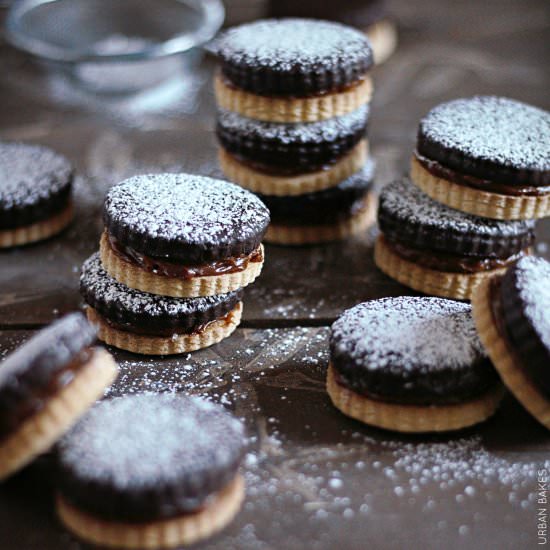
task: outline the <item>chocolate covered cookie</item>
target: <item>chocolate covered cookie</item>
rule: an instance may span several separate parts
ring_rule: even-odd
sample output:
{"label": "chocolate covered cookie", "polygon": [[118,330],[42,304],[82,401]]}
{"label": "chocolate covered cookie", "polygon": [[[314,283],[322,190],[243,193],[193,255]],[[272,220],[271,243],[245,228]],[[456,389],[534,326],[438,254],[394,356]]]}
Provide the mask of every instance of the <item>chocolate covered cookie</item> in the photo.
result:
{"label": "chocolate covered cookie", "polygon": [[378,220],[381,232],[375,246],[375,262],[382,271],[403,284],[424,293],[459,299],[469,299],[473,289],[480,281],[500,272],[523,256],[529,253],[534,240],[534,221],[503,221],[481,218],[450,208],[435,201],[411,184],[407,178],[387,185],[381,192],[378,213]]}
{"label": "chocolate covered cookie", "polygon": [[45,239],[59,232],[69,224],[72,218],[71,193],[73,170],[68,160],[46,147],[21,143],[0,142],[0,248],[22,245]]}
{"label": "chocolate covered cookie", "polygon": [[143,292],[129,288],[115,280],[104,270],[98,252],[84,262],[80,279],[80,291],[87,305],[86,312],[89,320],[98,326],[98,337],[107,344],[136,353],[154,355],[163,355],[185,353],[210,346],[229,336],[239,324],[242,310],[241,291],[235,291],[225,294],[192,298],[172,298]]}
{"label": "chocolate covered cookie", "polygon": [[164,548],[190,544],[207,537],[226,526],[238,512],[244,496],[244,482],[238,471],[245,447],[243,425],[221,407],[197,398],[176,394],[149,394],[136,396],[127,396],[104,401],[91,410],[58,445],[58,487],[57,510],[60,518],[67,528],[84,540],[99,545],[132,548]]}
{"label": "chocolate covered cookie", "polygon": [[343,115],[355,110],[370,100],[372,87],[368,72],[373,63],[372,52],[369,43],[362,33],[341,24],[315,20],[289,18],[264,20],[246,24],[230,29],[221,36],[216,47],[221,66],[220,74],[216,77],[215,88],[218,105],[223,109],[237,113],[249,118],[275,122],[312,122]]}
{"label": "chocolate covered cookie", "polygon": [[455,100],[437,106],[421,120],[418,132],[417,143],[411,166],[412,181],[433,198],[451,207],[484,217],[499,219],[530,219],[550,216],[550,113],[510,99],[490,96],[479,96],[471,98]]}
{"label": "chocolate covered cookie", "polygon": [[240,187],[221,180],[185,174],[160,174],[133,177],[110,189],[104,205],[105,231],[101,239],[100,252],[104,268],[113,277],[128,287],[155,294],[176,297],[193,297],[227,293],[250,284],[260,273],[263,263],[263,249],[261,241],[269,222],[269,212],[259,199]]}
{"label": "chocolate covered cookie", "polygon": [[40,332],[5,359],[0,368],[0,480],[4,479],[29,463],[38,455],[48,450],[55,442],[92,404],[115,378],[117,371],[114,361],[107,352],[91,347],[95,340],[95,331],[82,314],[76,312],[61,319]]}
{"label": "chocolate covered cookie", "polygon": [[271,212],[271,223],[265,236],[266,242],[295,245],[319,243],[342,239],[357,233],[375,223],[376,210],[375,201],[369,192],[374,177],[375,163],[369,159],[362,169],[334,187],[318,192],[289,197],[283,196],[258,195]]}
{"label": "chocolate covered cookie", "polygon": [[506,386],[535,418],[550,430],[550,263],[541,258],[527,257],[521,259],[504,273],[480,284],[475,290],[472,300],[474,317],[481,340]]}
{"label": "chocolate covered cookie", "polygon": [[424,432],[456,430],[482,422],[494,413],[503,394],[503,389],[477,335],[469,305],[439,298],[399,297],[369,301],[346,311],[331,327],[330,340],[330,363],[327,382],[328,392],[335,406],[347,415],[373,426],[404,432]]}
{"label": "chocolate covered cookie", "polygon": [[227,152],[251,167],[261,172],[278,172],[282,174],[292,175],[319,171],[333,164],[352,149],[365,137],[369,113],[369,105],[364,105],[355,111],[343,116],[320,122],[291,124],[265,122],[247,118],[232,112],[222,111],[218,114],[217,125],[217,134],[220,144]]}

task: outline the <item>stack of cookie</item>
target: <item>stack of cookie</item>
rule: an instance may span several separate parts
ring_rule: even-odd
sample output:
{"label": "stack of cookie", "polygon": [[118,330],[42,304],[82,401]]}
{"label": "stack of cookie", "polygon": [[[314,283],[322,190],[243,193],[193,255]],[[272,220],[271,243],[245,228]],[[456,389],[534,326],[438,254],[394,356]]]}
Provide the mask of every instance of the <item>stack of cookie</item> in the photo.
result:
{"label": "stack of cookie", "polygon": [[416,147],[411,166],[411,178],[388,185],[381,193],[378,217],[381,233],[375,247],[375,261],[379,268],[394,279],[416,290],[430,294],[458,299],[470,299],[476,285],[493,276],[503,273],[506,268],[530,253],[534,240],[534,219],[550,215],[550,113],[506,98],[481,96],[453,101],[437,106],[420,123]]}
{"label": "stack of cookie", "polygon": [[98,326],[98,337],[109,345],[137,353],[159,355],[186,353],[212,345],[229,336],[239,324],[242,312],[241,289],[254,281],[261,271],[264,259],[261,241],[269,223],[269,212],[257,197],[242,188],[221,180],[184,174],[160,174],[133,177],[112,188],[107,195],[104,207],[105,230],[100,240],[100,251],[84,263],[80,282],[89,320]]}
{"label": "stack of cookie", "polygon": [[372,51],[364,34],[340,24],[306,19],[275,19],[256,22],[229,29],[219,40],[216,47],[222,67],[214,82],[218,107],[217,135],[220,143],[220,165],[229,179],[258,194],[271,211],[272,222],[265,239],[280,244],[306,244],[341,239],[360,231],[373,221],[372,201],[367,197],[374,170],[368,154],[366,135],[372,86],[369,71],[373,63]]}

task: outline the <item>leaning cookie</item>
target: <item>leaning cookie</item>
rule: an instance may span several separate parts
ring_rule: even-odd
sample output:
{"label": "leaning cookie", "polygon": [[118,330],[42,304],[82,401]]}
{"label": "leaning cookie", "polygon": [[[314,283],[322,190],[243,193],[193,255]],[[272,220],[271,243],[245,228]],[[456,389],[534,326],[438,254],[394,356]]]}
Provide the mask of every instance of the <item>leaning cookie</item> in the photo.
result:
{"label": "leaning cookie", "polygon": [[330,340],[330,363],[327,381],[327,389],[333,404],[345,414],[372,426],[403,432],[436,432],[462,429],[484,421],[495,412],[504,391],[476,333],[469,305],[439,298],[398,297],[366,302],[346,311],[331,327]]}
{"label": "leaning cookie", "polygon": [[84,262],[80,279],[80,291],[87,305],[86,312],[89,320],[97,326],[99,339],[112,346],[136,353],[151,355],[166,355],[186,353],[207,347],[219,342],[231,334],[239,324],[242,312],[241,291],[233,291],[226,294],[192,298],[171,298],[143,292],[129,288],[112,278],[103,268],[98,252]]}
{"label": "leaning cookie", "polygon": [[427,294],[458,299],[470,299],[473,290],[478,283],[498,273],[502,273],[505,268],[529,253],[534,240],[534,221],[503,221],[481,218],[453,209],[434,201],[407,180],[403,179],[389,184],[382,190],[379,201],[378,220],[381,233],[375,245],[375,263],[383,272],[404,285]]}
{"label": "leaning cookie", "polygon": [[36,456],[48,450],[103,393],[116,376],[117,368],[111,356],[105,351],[91,347],[95,339],[95,331],[82,314],[71,314],[54,323],[24,344],[4,361],[0,369],[0,480],[4,479],[30,463]]}
{"label": "leaning cookie", "polygon": [[230,29],[217,41],[217,53],[221,63],[221,70],[215,80],[216,103],[223,109],[237,113],[245,117],[274,122],[313,122],[344,115],[369,102],[372,94],[372,85],[368,72],[373,63],[372,51],[366,37],[358,31],[340,24],[317,20],[288,18],[257,21]]}
{"label": "leaning cookie", "polygon": [[434,199],[451,207],[480,216],[497,219],[532,219],[550,216],[550,113],[522,103],[505,98],[482,96],[456,100],[437,106],[421,120],[418,132],[417,145],[411,164],[411,177],[414,183]]}
{"label": "leaning cookie", "polygon": [[282,196],[258,195],[271,212],[271,222],[265,237],[266,242],[285,245],[300,245],[321,243],[345,239],[363,231],[376,222],[376,201],[370,192],[375,170],[375,163],[369,159],[362,169],[336,186],[323,191],[288,197]]}
{"label": "leaning cookie", "polygon": [[128,396],[104,401],[91,410],[58,445],[58,483],[57,512],[64,525],[81,539],[97,545],[124,548],[167,548],[190,544],[209,537],[226,526],[239,511],[244,495],[244,482],[238,471],[244,450],[244,432],[242,424],[221,407],[194,397],[175,394]]}
{"label": "leaning cookie", "polygon": [[522,404],[540,423],[550,430],[550,376],[549,372],[550,358],[550,263],[541,258],[527,257],[508,269],[504,275],[498,276],[485,282],[477,287],[472,298],[473,314],[481,340],[506,386]]}
{"label": "leaning cookie", "polygon": [[185,174],[160,174],[133,177],[112,188],[107,195],[104,207],[105,230],[100,243],[101,260],[106,271],[114,278],[128,287],[155,294],[176,297],[191,297],[224,294],[248,285],[261,273],[264,257],[261,242],[269,222],[269,212],[257,197],[242,188],[221,180]]}
{"label": "leaning cookie", "polygon": [[19,246],[46,239],[58,233],[66,227],[72,219],[71,189],[73,177],[73,170],[68,160],[46,147],[35,145],[5,142],[0,144],[0,248]]}

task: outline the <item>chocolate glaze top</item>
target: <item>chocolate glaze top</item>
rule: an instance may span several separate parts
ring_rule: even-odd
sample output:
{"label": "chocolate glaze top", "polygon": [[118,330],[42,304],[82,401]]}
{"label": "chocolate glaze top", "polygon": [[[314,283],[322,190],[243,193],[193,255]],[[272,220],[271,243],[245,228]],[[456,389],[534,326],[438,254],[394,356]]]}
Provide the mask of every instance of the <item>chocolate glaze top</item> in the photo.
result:
{"label": "chocolate glaze top", "polygon": [[74,360],[95,341],[96,335],[95,330],[81,313],[73,313],[64,317],[38,333],[5,359],[0,368],[0,432],[3,431],[3,421],[7,421],[15,408],[25,406],[28,410],[36,408],[32,402],[48,393],[52,385],[58,383],[57,379]]}
{"label": "chocolate glaze top", "polygon": [[199,509],[209,496],[225,487],[236,475],[244,450],[244,432],[242,424],[222,407],[195,397],[167,393],[126,396],[98,403],[60,442],[58,448],[58,486],[63,496],[80,509],[95,516],[116,521],[142,522],[171,517]]}
{"label": "chocolate glaze top", "polygon": [[0,228],[8,228],[35,222],[47,217],[53,212],[65,206],[69,196],[73,173],[72,167],[68,160],[50,149],[42,146],[20,143],[0,142]]}
{"label": "chocolate glaze top", "polygon": [[510,268],[502,278],[500,295],[501,305],[501,311],[507,335],[523,366],[539,388],[550,398],[550,263],[542,258],[532,256],[523,258]]}
{"label": "chocolate glaze top", "polygon": [[128,325],[128,331],[138,327],[149,334],[164,333],[168,332],[177,333],[191,332],[195,329],[209,322],[222,317],[234,308],[241,297],[241,291],[236,291],[225,294],[203,297],[180,299],[151,294],[129,288],[112,278],[102,267],[99,253],[95,253],[84,262],[80,279],[80,291],[86,303],[108,320],[119,325]]}
{"label": "chocolate glaze top", "polygon": [[363,33],[338,23],[309,19],[288,18],[284,19],[267,19],[238,26],[228,30],[217,40],[216,49],[222,63],[222,73],[235,86],[257,94],[291,96],[305,96],[328,92],[358,82],[373,64],[372,50],[367,39]]}
{"label": "chocolate glaze top", "polygon": [[400,297],[375,300],[360,304],[346,311],[331,327],[330,340],[331,361],[341,380],[354,391],[384,400],[422,404],[458,402],[480,394],[497,381],[497,375],[489,362],[478,337],[472,317],[470,305],[440,298],[424,297]]}
{"label": "chocolate glaze top", "polygon": [[534,229],[535,225],[533,221],[501,221],[482,218],[450,208],[435,201],[422,192],[406,178],[386,185],[380,195],[378,219],[381,230],[388,239],[408,244],[413,247],[469,256],[505,258],[524,250],[534,242]]}
{"label": "chocolate glaze top", "polygon": [[506,98],[490,96],[477,96],[471,98],[454,100],[437,106],[420,121],[417,140],[417,149],[420,154],[459,172],[494,181],[521,186],[527,185],[542,186],[550,185],[550,113],[546,111]]}
{"label": "chocolate glaze top", "polygon": [[135,176],[111,188],[106,197],[103,216],[107,231],[124,245],[153,258],[165,259],[188,264],[197,264],[250,253],[258,247],[269,223],[269,212],[260,200],[248,191],[228,182],[207,177],[185,174],[158,174]]}

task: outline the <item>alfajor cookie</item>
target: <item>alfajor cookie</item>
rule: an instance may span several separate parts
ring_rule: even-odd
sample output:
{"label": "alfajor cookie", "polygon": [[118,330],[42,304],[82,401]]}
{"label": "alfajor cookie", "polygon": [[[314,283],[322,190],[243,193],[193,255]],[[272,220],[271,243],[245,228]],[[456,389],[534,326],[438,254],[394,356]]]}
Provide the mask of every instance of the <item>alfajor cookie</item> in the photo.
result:
{"label": "alfajor cookie", "polygon": [[105,230],[100,243],[100,253],[103,266],[111,276],[126,286],[145,292],[180,298],[224,294],[248,285],[260,274],[264,258],[261,241],[269,223],[269,212],[259,199],[244,189],[224,181],[206,177],[184,174],[160,174],[133,177],[110,189],[105,200],[104,211]]}
{"label": "alfajor cookie", "polygon": [[57,512],[62,523],[71,531],[86,542],[104,546],[126,548],[165,548],[191,544],[208,537],[225,527],[239,511],[244,495],[244,482],[238,471],[245,447],[243,425],[220,406],[197,398],[178,394],[147,394],[136,396],[127,396],[104,401],[91,410],[58,445]]}
{"label": "alfajor cookie", "polygon": [[330,363],[327,381],[327,389],[333,404],[345,414],[372,426],[403,432],[434,432],[455,430],[474,425],[487,419],[495,412],[504,391],[477,335],[469,305],[440,298],[399,297],[382,299],[364,303],[344,312],[330,329]]}
{"label": "alfajor cookie", "polygon": [[534,221],[503,221],[486,219],[452,209],[435,201],[411,184],[408,178],[386,185],[379,196],[378,220],[381,233],[375,245],[375,263],[385,273],[406,286],[428,294],[458,299],[470,299],[474,287],[480,282],[497,273],[503,272],[505,268],[529,253],[534,240]]}
{"label": "alfajor cookie", "polygon": [[107,344],[136,353],[151,355],[164,355],[186,353],[210,346],[229,336],[237,327],[241,319],[242,306],[240,290],[218,295],[192,298],[173,298],[143,292],[129,288],[112,278],[103,268],[98,252],[86,260],[83,265],[80,280],[80,291],[87,306],[86,311],[88,318],[98,329],[98,338]]}
{"label": "alfajor cookie", "polygon": [[541,258],[527,257],[520,260],[503,274],[486,281],[477,287],[472,298],[473,313],[478,332],[486,350],[505,384],[526,409],[546,428],[550,428],[550,263]]}
{"label": "alfajor cookie", "polygon": [[0,142],[0,248],[19,246],[46,239],[60,232],[72,221],[71,189],[73,178],[73,168],[66,158],[43,146],[18,143]]}
{"label": "alfajor cookie", "polygon": [[411,165],[411,180],[432,198],[451,207],[480,216],[497,219],[532,219],[550,216],[550,113],[510,99],[490,96],[480,96],[452,101],[436,106],[420,121],[416,148]]}
{"label": "alfajor cookie", "polygon": [[0,480],[4,479],[31,462],[38,455],[48,450],[103,393],[117,375],[117,367],[111,356],[105,351],[91,347],[96,337],[95,331],[82,314],[76,312],[61,319],[40,332],[5,359],[0,368]]}

